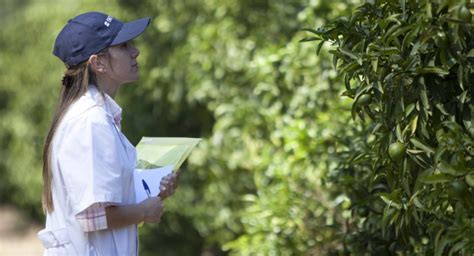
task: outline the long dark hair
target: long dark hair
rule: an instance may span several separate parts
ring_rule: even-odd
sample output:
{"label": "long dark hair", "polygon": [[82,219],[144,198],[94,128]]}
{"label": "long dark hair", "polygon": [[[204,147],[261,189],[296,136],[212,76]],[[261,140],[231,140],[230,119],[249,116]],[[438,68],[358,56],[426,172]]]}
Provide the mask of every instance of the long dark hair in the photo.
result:
{"label": "long dark hair", "polygon": [[96,84],[96,77],[89,66],[89,60],[67,69],[63,77],[59,100],[53,117],[52,123],[46,138],[43,150],[43,189],[42,200],[43,210],[50,213],[54,210],[51,185],[52,181],[51,155],[52,141],[60,122],[71,105],[87,91],[90,84]]}

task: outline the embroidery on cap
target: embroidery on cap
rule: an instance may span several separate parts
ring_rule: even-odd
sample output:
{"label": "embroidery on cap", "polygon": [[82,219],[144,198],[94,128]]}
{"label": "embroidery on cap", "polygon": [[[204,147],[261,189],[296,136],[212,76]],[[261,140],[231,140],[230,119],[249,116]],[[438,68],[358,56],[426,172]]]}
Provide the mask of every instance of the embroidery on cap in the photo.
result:
{"label": "embroidery on cap", "polygon": [[109,27],[112,20],[112,17],[110,16],[109,15],[104,23],[105,26]]}

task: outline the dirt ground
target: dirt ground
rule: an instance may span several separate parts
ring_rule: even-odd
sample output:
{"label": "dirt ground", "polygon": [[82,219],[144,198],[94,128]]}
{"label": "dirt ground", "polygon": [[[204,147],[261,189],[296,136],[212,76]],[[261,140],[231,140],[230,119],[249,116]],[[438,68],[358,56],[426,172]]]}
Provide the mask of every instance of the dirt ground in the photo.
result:
{"label": "dirt ground", "polygon": [[23,216],[12,206],[0,206],[0,256],[19,255],[25,256],[36,255],[42,255],[43,250],[42,246],[36,236],[36,234],[41,228],[38,224],[34,224],[29,221]]}

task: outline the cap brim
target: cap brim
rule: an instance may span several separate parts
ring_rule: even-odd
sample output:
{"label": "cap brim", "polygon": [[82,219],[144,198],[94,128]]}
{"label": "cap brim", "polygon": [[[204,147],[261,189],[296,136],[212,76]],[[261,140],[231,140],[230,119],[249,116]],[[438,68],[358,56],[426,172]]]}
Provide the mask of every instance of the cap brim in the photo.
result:
{"label": "cap brim", "polygon": [[125,23],[113,41],[112,40],[111,46],[123,43],[133,39],[137,37],[144,32],[144,31],[150,23],[151,18],[148,17]]}

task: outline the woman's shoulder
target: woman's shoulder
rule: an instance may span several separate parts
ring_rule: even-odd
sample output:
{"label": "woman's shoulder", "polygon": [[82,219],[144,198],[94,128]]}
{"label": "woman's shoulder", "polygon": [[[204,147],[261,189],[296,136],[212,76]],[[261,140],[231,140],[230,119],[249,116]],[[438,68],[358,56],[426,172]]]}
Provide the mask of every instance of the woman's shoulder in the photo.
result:
{"label": "woman's shoulder", "polygon": [[55,136],[55,141],[54,143],[55,147],[63,147],[62,145],[65,139],[83,140],[95,133],[102,131],[112,131],[114,128],[112,123],[108,119],[107,113],[104,108],[104,107],[85,98],[81,98],[71,105],[65,115],[62,119],[57,129],[57,133]]}
{"label": "woman's shoulder", "polygon": [[83,124],[90,123],[108,123],[108,119],[106,110],[103,105],[99,104],[89,97],[84,95],[71,105],[63,118],[62,123],[68,124],[75,123],[79,123]]}

